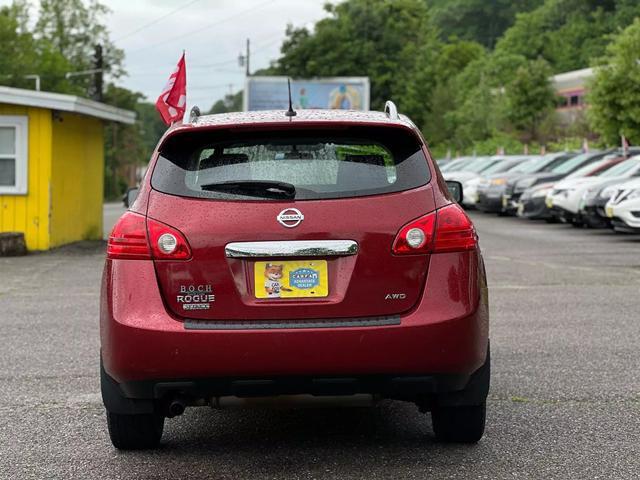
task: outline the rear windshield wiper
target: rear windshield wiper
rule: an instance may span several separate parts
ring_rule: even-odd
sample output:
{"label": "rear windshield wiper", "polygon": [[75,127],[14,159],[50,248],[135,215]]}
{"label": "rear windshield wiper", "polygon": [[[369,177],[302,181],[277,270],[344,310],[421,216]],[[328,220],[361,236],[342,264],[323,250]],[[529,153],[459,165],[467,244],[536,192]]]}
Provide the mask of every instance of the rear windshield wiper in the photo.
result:
{"label": "rear windshield wiper", "polygon": [[286,182],[275,181],[242,180],[238,181],[228,181],[201,185],[201,190],[212,191],[219,191],[259,197],[274,198],[294,198],[296,193],[296,189],[294,185]]}

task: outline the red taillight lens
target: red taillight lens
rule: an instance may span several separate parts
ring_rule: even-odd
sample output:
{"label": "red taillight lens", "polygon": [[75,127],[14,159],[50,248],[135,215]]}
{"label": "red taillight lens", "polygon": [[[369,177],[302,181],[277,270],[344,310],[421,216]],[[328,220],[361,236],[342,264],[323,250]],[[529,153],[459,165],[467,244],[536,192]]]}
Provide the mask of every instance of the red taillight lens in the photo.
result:
{"label": "red taillight lens", "polygon": [[191,250],[183,234],[176,229],[156,220],[146,218],[142,215],[132,212],[127,212],[118,220],[109,237],[107,247],[107,257],[111,259],[168,259],[179,260],[191,258]]}
{"label": "red taillight lens", "polygon": [[[436,214],[434,212],[417,219],[404,226],[397,235],[392,248],[393,253],[398,255],[409,254],[421,254],[430,253],[432,249],[433,243],[436,220]],[[417,241],[421,234],[423,241],[419,243]]]}
{"label": "red taillight lens", "polygon": [[474,249],[477,245],[478,238],[473,225],[469,218],[458,204],[452,204],[419,218],[402,227],[395,239],[392,250],[395,255],[406,255],[461,251]]}
{"label": "red taillight lens", "polygon": [[147,223],[149,235],[149,241],[154,259],[185,260],[191,258],[191,249],[184,235],[178,230],[159,221],[148,218]]}
{"label": "red taillight lens", "polygon": [[113,259],[151,259],[151,254],[147,238],[147,232],[145,222],[145,217],[139,214],[131,212],[126,212],[118,221],[114,227],[109,237],[107,247],[107,257]]}
{"label": "red taillight lens", "polygon": [[471,250],[477,247],[478,241],[478,237],[474,227],[471,221],[462,208],[457,204],[452,204],[437,210],[437,220],[435,242],[433,250],[435,253],[442,252],[450,252]]}

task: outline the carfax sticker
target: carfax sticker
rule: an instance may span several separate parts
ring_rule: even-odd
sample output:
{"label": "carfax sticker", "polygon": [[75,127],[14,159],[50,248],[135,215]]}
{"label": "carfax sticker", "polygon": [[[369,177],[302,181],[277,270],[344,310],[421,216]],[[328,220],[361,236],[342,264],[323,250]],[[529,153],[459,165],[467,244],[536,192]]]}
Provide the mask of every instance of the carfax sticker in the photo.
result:
{"label": "carfax sticker", "polygon": [[315,260],[311,261],[285,261],[255,262],[254,269],[254,285],[256,298],[293,298],[326,297],[328,293],[328,275],[327,262],[323,260]]}

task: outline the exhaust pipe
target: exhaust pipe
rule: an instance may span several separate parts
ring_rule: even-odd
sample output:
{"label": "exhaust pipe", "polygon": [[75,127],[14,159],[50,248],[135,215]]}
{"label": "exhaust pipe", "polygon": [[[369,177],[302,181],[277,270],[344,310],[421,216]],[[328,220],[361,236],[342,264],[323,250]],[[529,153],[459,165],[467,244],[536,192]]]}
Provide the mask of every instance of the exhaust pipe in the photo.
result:
{"label": "exhaust pipe", "polygon": [[169,403],[167,407],[167,418],[171,418],[182,415],[185,411],[186,405],[185,401],[181,398],[173,398]]}

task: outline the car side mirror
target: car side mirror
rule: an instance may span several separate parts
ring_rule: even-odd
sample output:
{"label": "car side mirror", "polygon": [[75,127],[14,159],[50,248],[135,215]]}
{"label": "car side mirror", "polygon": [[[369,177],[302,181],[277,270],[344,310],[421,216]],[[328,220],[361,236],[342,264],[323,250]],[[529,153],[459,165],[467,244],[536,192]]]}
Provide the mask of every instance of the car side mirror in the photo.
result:
{"label": "car side mirror", "polygon": [[457,181],[453,181],[447,180],[446,183],[449,191],[454,200],[458,203],[461,203],[463,198],[463,188],[461,183]]}
{"label": "car side mirror", "polygon": [[127,190],[123,197],[123,203],[126,208],[129,208],[135,201],[137,197],[139,192],[139,188],[137,187],[133,187],[128,189]]}

